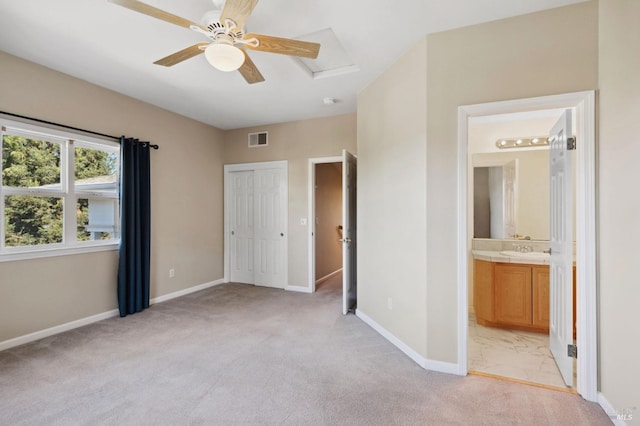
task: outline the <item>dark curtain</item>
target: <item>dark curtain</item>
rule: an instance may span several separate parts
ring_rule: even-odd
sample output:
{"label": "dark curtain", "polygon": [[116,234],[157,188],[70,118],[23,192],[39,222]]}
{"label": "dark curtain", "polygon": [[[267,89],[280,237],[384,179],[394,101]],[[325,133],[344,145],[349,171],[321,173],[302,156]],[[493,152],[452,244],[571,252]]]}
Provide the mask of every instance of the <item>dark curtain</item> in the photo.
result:
{"label": "dark curtain", "polygon": [[120,141],[121,145],[121,188],[120,197],[121,219],[121,239],[119,251],[118,288],[118,304],[121,317],[138,312],[149,307],[150,275],[150,147],[148,142],[140,142],[136,139],[122,137]]}

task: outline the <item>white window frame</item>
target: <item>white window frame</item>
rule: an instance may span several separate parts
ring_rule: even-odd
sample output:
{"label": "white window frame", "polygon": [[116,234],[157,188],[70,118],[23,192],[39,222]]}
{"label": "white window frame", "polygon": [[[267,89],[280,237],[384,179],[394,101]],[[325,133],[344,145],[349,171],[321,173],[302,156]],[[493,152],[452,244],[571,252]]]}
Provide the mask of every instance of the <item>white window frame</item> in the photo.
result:
{"label": "white window frame", "polygon": [[[77,221],[76,212],[78,199],[119,199],[119,189],[112,193],[98,191],[76,190],[75,185],[75,147],[101,150],[118,154],[117,175],[116,188],[119,188],[119,178],[120,160],[119,155],[120,147],[119,143],[111,141],[60,130],[33,125],[0,118],[0,143],[6,134],[41,140],[60,145],[60,188],[38,188],[4,187],[0,180],[0,262],[102,251],[115,250],[119,247],[120,240],[119,231],[119,214],[115,214],[115,234],[113,239],[81,241],[77,240]],[[63,199],[63,243],[31,246],[5,247],[4,209],[5,197],[10,195],[22,195],[57,198]],[[0,165],[2,158],[2,150],[0,150]]]}

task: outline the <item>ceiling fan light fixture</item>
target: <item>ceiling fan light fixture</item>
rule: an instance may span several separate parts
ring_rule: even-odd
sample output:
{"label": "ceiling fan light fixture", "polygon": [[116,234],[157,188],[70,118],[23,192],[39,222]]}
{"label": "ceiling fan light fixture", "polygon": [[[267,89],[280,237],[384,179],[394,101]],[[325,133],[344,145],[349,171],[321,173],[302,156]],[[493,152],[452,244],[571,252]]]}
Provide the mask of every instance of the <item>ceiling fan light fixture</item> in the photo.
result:
{"label": "ceiling fan light fixture", "polygon": [[221,71],[228,72],[234,71],[240,68],[243,64],[245,60],[245,55],[240,49],[230,44],[222,42],[213,43],[206,47],[204,53],[207,60],[213,67]]}

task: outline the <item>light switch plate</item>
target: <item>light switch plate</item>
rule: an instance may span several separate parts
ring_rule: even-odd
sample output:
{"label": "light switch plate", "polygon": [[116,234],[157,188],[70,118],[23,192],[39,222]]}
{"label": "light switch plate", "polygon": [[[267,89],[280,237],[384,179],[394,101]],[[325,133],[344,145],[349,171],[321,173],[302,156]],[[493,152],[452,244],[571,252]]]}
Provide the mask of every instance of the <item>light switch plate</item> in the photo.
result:
{"label": "light switch plate", "polygon": [[300,221],[300,225],[305,226],[307,225],[307,218],[301,218]]}

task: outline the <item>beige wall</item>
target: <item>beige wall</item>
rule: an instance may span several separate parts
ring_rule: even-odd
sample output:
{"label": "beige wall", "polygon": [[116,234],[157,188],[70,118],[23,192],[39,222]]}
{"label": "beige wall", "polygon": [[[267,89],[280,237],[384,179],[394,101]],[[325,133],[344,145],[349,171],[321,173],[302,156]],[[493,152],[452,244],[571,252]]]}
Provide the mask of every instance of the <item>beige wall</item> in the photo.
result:
{"label": "beige wall", "polygon": [[316,280],[324,277],[342,268],[342,244],[339,240],[342,233],[336,228],[342,224],[342,163],[321,163],[316,165],[315,205],[316,215],[315,240]]}
{"label": "beige wall", "polygon": [[[358,96],[359,196],[359,308],[428,360],[457,363],[457,215],[457,107],[464,105],[595,89],[597,85],[597,3],[590,2],[430,35]],[[408,299],[398,316],[386,308],[387,297],[395,295]],[[563,63],[562,67],[544,67],[548,63]]]}
{"label": "beige wall", "polygon": [[[358,309],[422,355],[426,353],[426,209],[426,184],[425,180],[426,156],[426,75],[427,46],[424,39],[412,49],[358,96],[358,278]],[[392,309],[388,309],[388,299],[392,299]]]}
{"label": "beige wall", "polygon": [[640,350],[640,308],[640,280],[637,267],[640,236],[638,217],[640,206],[637,184],[640,180],[640,73],[640,56],[637,51],[640,44],[640,3],[636,0],[600,0],[599,6],[600,52],[599,75],[600,92],[599,143],[599,243],[600,387],[603,394],[619,413],[628,408],[633,417],[629,424],[640,424],[640,366],[637,361]]}
{"label": "beige wall", "polygon": [[[25,115],[114,135],[124,134],[159,144],[161,149],[152,152],[152,230],[151,297],[156,297],[223,278],[222,169],[222,132],[216,129],[105,89],[0,52],[0,110]],[[115,309],[116,293],[117,251],[0,263],[0,342],[26,334]],[[175,278],[169,279],[169,268],[177,270]]]}
{"label": "beige wall", "polygon": [[[288,245],[289,255],[288,259],[289,281],[288,285],[308,288],[309,281],[308,264],[308,249],[309,227],[300,224],[300,219],[308,217],[308,158],[340,156],[344,148],[355,154],[356,150],[356,113],[339,116],[269,125],[228,131],[225,133],[223,157],[226,164],[245,163],[284,160],[288,160],[289,192],[289,232]],[[248,148],[247,133],[268,130],[268,147]]]}
{"label": "beige wall", "polygon": [[[447,362],[457,362],[457,292],[456,285],[457,267],[456,233],[457,183],[457,108],[463,105],[597,89],[598,34],[597,3],[589,2],[445,32],[428,36],[428,65],[427,72],[428,90],[427,195],[427,288],[427,327],[428,345],[427,358]],[[541,66],[544,64],[563,64],[560,66]]]}

